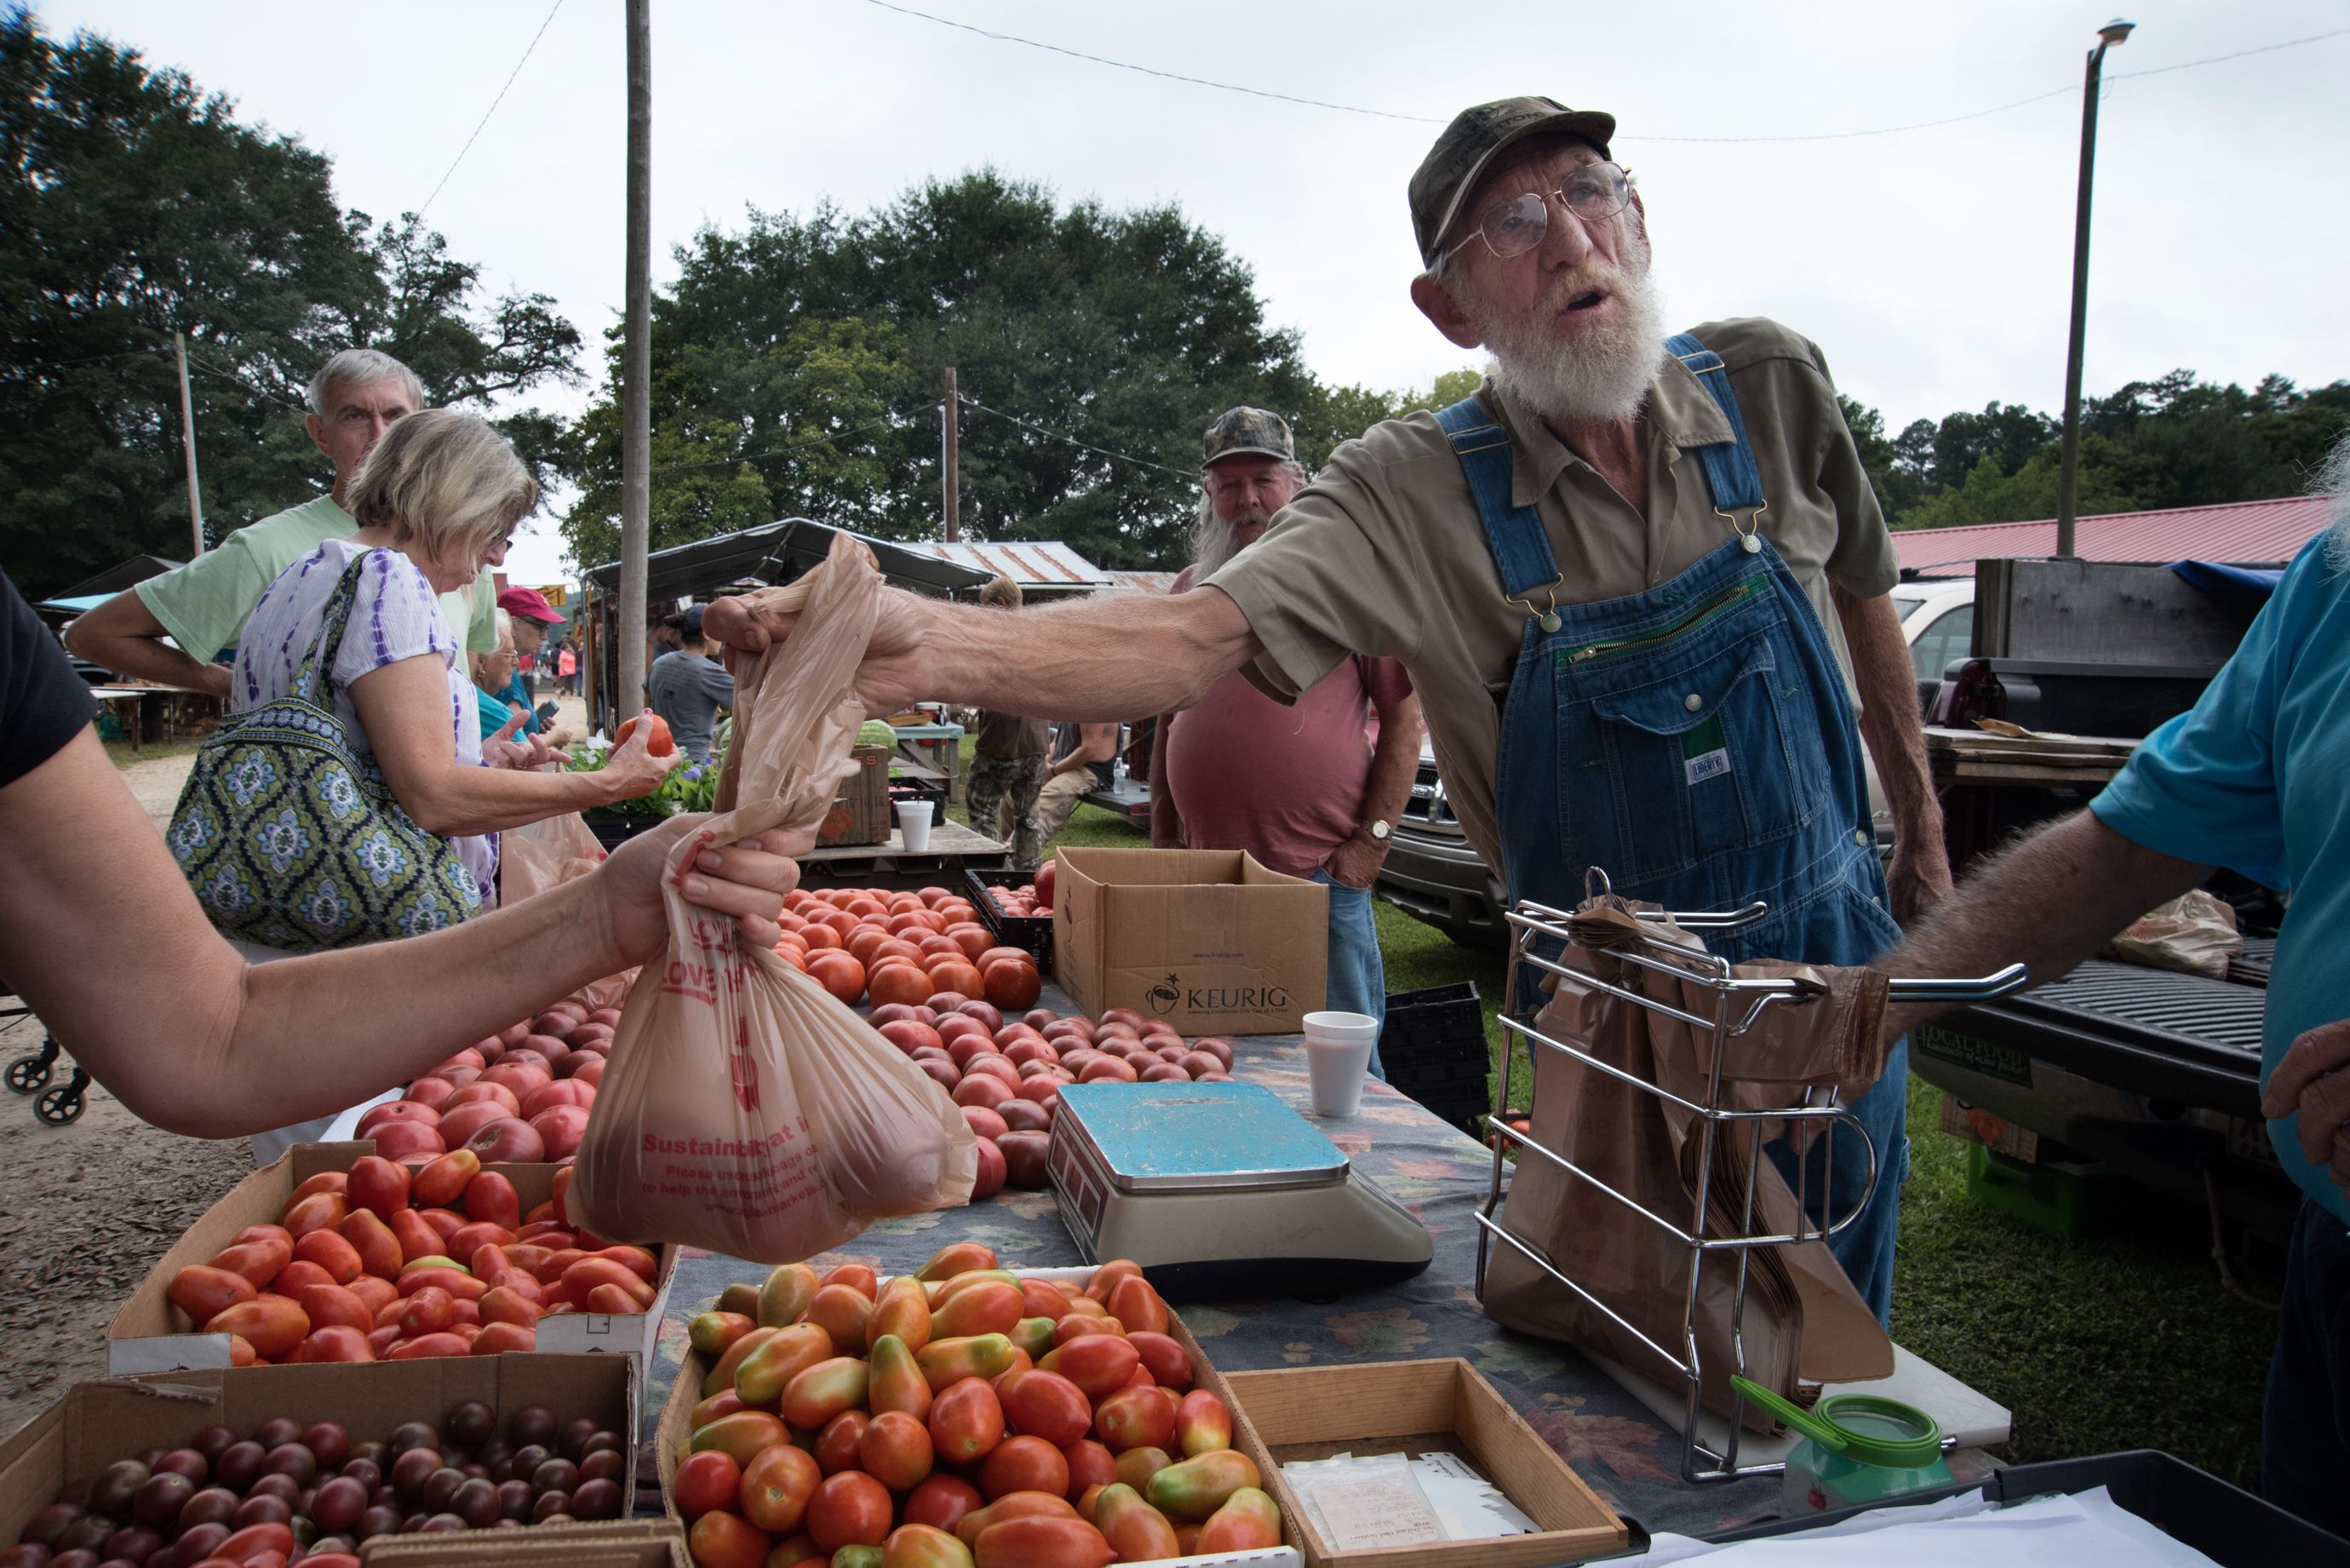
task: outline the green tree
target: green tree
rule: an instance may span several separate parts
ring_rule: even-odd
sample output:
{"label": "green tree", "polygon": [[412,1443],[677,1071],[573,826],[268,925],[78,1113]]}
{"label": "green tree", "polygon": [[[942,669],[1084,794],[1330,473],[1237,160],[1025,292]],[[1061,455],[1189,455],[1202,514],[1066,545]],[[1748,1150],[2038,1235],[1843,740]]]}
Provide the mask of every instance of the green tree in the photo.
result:
{"label": "green tree", "polygon": [[[187,335],[206,523],[211,538],[324,490],[328,476],[302,428],[304,389],[319,360],[344,346],[374,345],[411,361],[437,400],[482,402],[520,392],[575,368],[577,337],[540,296],[480,305],[477,270],[446,256],[441,239],[410,220],[384,226],[337,208],[327,158],[292,140],[238,123],[231,102],[175,71],[149,68],[133,50],[85,32],[59,43],[19,8],[0,16],[0,482],[10,500],[0,520],[0,556],[26,590],[44,594],[143,550],[182,557],[189,547],[172,332]],[[523,414],[509,422],[526,452],[545,461],[557,429],[552,416]]]}
{"label": "green tree", "polygon": [[[1045,188],[984,170],[912,189],[889,206],[852,217],[825,206],[803,218],[753,211],[740,232],[706,231],[679,253],[680,280],[653,307],[654,424],[697,436],[695,462],[751,465],[775,507],[895,538],[935,538],[940,531],[939,404],[944,367],[956,367],[961,391],[961,524],[974,538],[1063,539],[1104,566],[1147,567],[1176,559],[1196,493],[1200,433],[1216,414],[1239,402],[1268,407],[1295,421],[1319,404],[1293,334],[1268,327],[1248,269],[1171,204],[1115,212],[1091,201],[1063,207]],[[618,472],[617,446],[589,438],[577,447],[583,494],[567,530],[581,565],[608,560]],[[790,348],[795,332],[814,325],[857,326],[868,355],[837,397],[811,397],[785,383],[805,373]],[[679,527],[717,531],[728,522],[714,506],[663,499],[699,482],[655,456],[654,513],[668,505]],[[618,398],[613,379],[584,427],[594,432]],[[844,399],[876,415],[872,421],[838,412]]]}

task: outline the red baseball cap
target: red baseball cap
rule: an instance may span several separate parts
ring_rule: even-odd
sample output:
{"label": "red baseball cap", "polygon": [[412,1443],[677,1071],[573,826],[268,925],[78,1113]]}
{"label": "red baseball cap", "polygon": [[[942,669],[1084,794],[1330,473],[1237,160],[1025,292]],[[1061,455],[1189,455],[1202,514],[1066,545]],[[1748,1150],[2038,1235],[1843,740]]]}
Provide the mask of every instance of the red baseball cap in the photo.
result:
{"label": "red baseball cap", "polygon": [[568,618],[554,608],[538,590],[526,587],[510,587],[498,594],[496,605],[511,614],[547,624],[562,624]]}

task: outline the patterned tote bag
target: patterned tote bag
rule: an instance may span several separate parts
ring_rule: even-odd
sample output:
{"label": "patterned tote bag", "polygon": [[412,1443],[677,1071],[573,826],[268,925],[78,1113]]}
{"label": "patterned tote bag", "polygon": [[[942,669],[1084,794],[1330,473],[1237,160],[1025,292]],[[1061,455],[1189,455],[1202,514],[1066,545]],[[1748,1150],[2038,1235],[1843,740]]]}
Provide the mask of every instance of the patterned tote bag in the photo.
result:
{"label": "patterned tote bag", "polygon": [[225,935],[248,942],[297,950],[340,948],[427,932],[461,922],[481,908],[480,889],[451,843],[423,830],[399,804],[372,760],[354,753],[332,709],[332,665],[352,610],[362,558],[348,566],[328,600],[318,642],[296,670],[286,695],[224,722],[199,751],[167,834],[168,844],[213,925]]}

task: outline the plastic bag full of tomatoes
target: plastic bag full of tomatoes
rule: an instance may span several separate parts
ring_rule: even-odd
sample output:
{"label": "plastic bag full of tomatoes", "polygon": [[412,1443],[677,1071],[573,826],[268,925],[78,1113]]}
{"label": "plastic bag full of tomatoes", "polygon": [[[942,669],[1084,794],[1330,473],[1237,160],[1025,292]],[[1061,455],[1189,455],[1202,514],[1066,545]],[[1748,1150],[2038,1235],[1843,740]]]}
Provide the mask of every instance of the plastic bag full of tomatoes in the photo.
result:
{"label": "plastic bag full of tomatoes", "polygon": [[717,815],[671,853],[668,948],[632,984],[566,1200],[568,1210],[603,1235],[692,1244],[769,1263],[796,1261],[837,1245],[882,1218],[967,1202],[978,1168],[974,1137],[956,1106],[931,1078],[817,981],[743,939],[732,922],[688,905],[673,882],[702,843],[727,844],[776,827],[813,831],[832,805],[863,715],[852,684],[877,613],[881,580],[869,551],[844,534],[816,570],[765,595],[776,609],[799,615],[788,641],[737,664],[733,732],[721,777]]}

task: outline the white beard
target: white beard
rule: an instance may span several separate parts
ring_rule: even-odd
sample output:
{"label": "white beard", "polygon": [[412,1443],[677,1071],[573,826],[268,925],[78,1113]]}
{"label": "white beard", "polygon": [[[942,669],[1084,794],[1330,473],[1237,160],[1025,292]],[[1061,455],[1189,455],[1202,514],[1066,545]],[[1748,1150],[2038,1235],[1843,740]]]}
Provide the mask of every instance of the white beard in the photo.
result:
{"label": "white beard", "polygon": [[1245,547],[1235,541],[1233,528],[1253,524],[1262,529],[1271,519],[1253,509],[1235,523],[1228,523],[1217,514],[1212,498],[1202,496],[1192,529],[1194,583],[1205,582]]}
{"label": "white beard", "polygon": [[2350,572],[2350,432],[2345,432],[2333,446],[2320,466],[2312,486],[2313,493],[2328,497],[2333,504],[2334,520],[2328,531],[2327,553],[2329,565],[2338,573]]}
{"label": "white beard", "polygon": [[[1596,263],[1561,281],[1545,305],[1525,320],[1508,319],[1481,296],[1464,288],[1461,304],[1494,360],[1493,379],[1546,418],[1566,421],[1611,421],[1638,418],[1661,363],[1665,333],[1663,305],[1650,271],[1646,238],[1635,234],[1632,271]],[[1587,327],[1570,337],[1552,327],[1554,303],[1594,282],[1605,284],[1624,309],[1618,319]]]}

